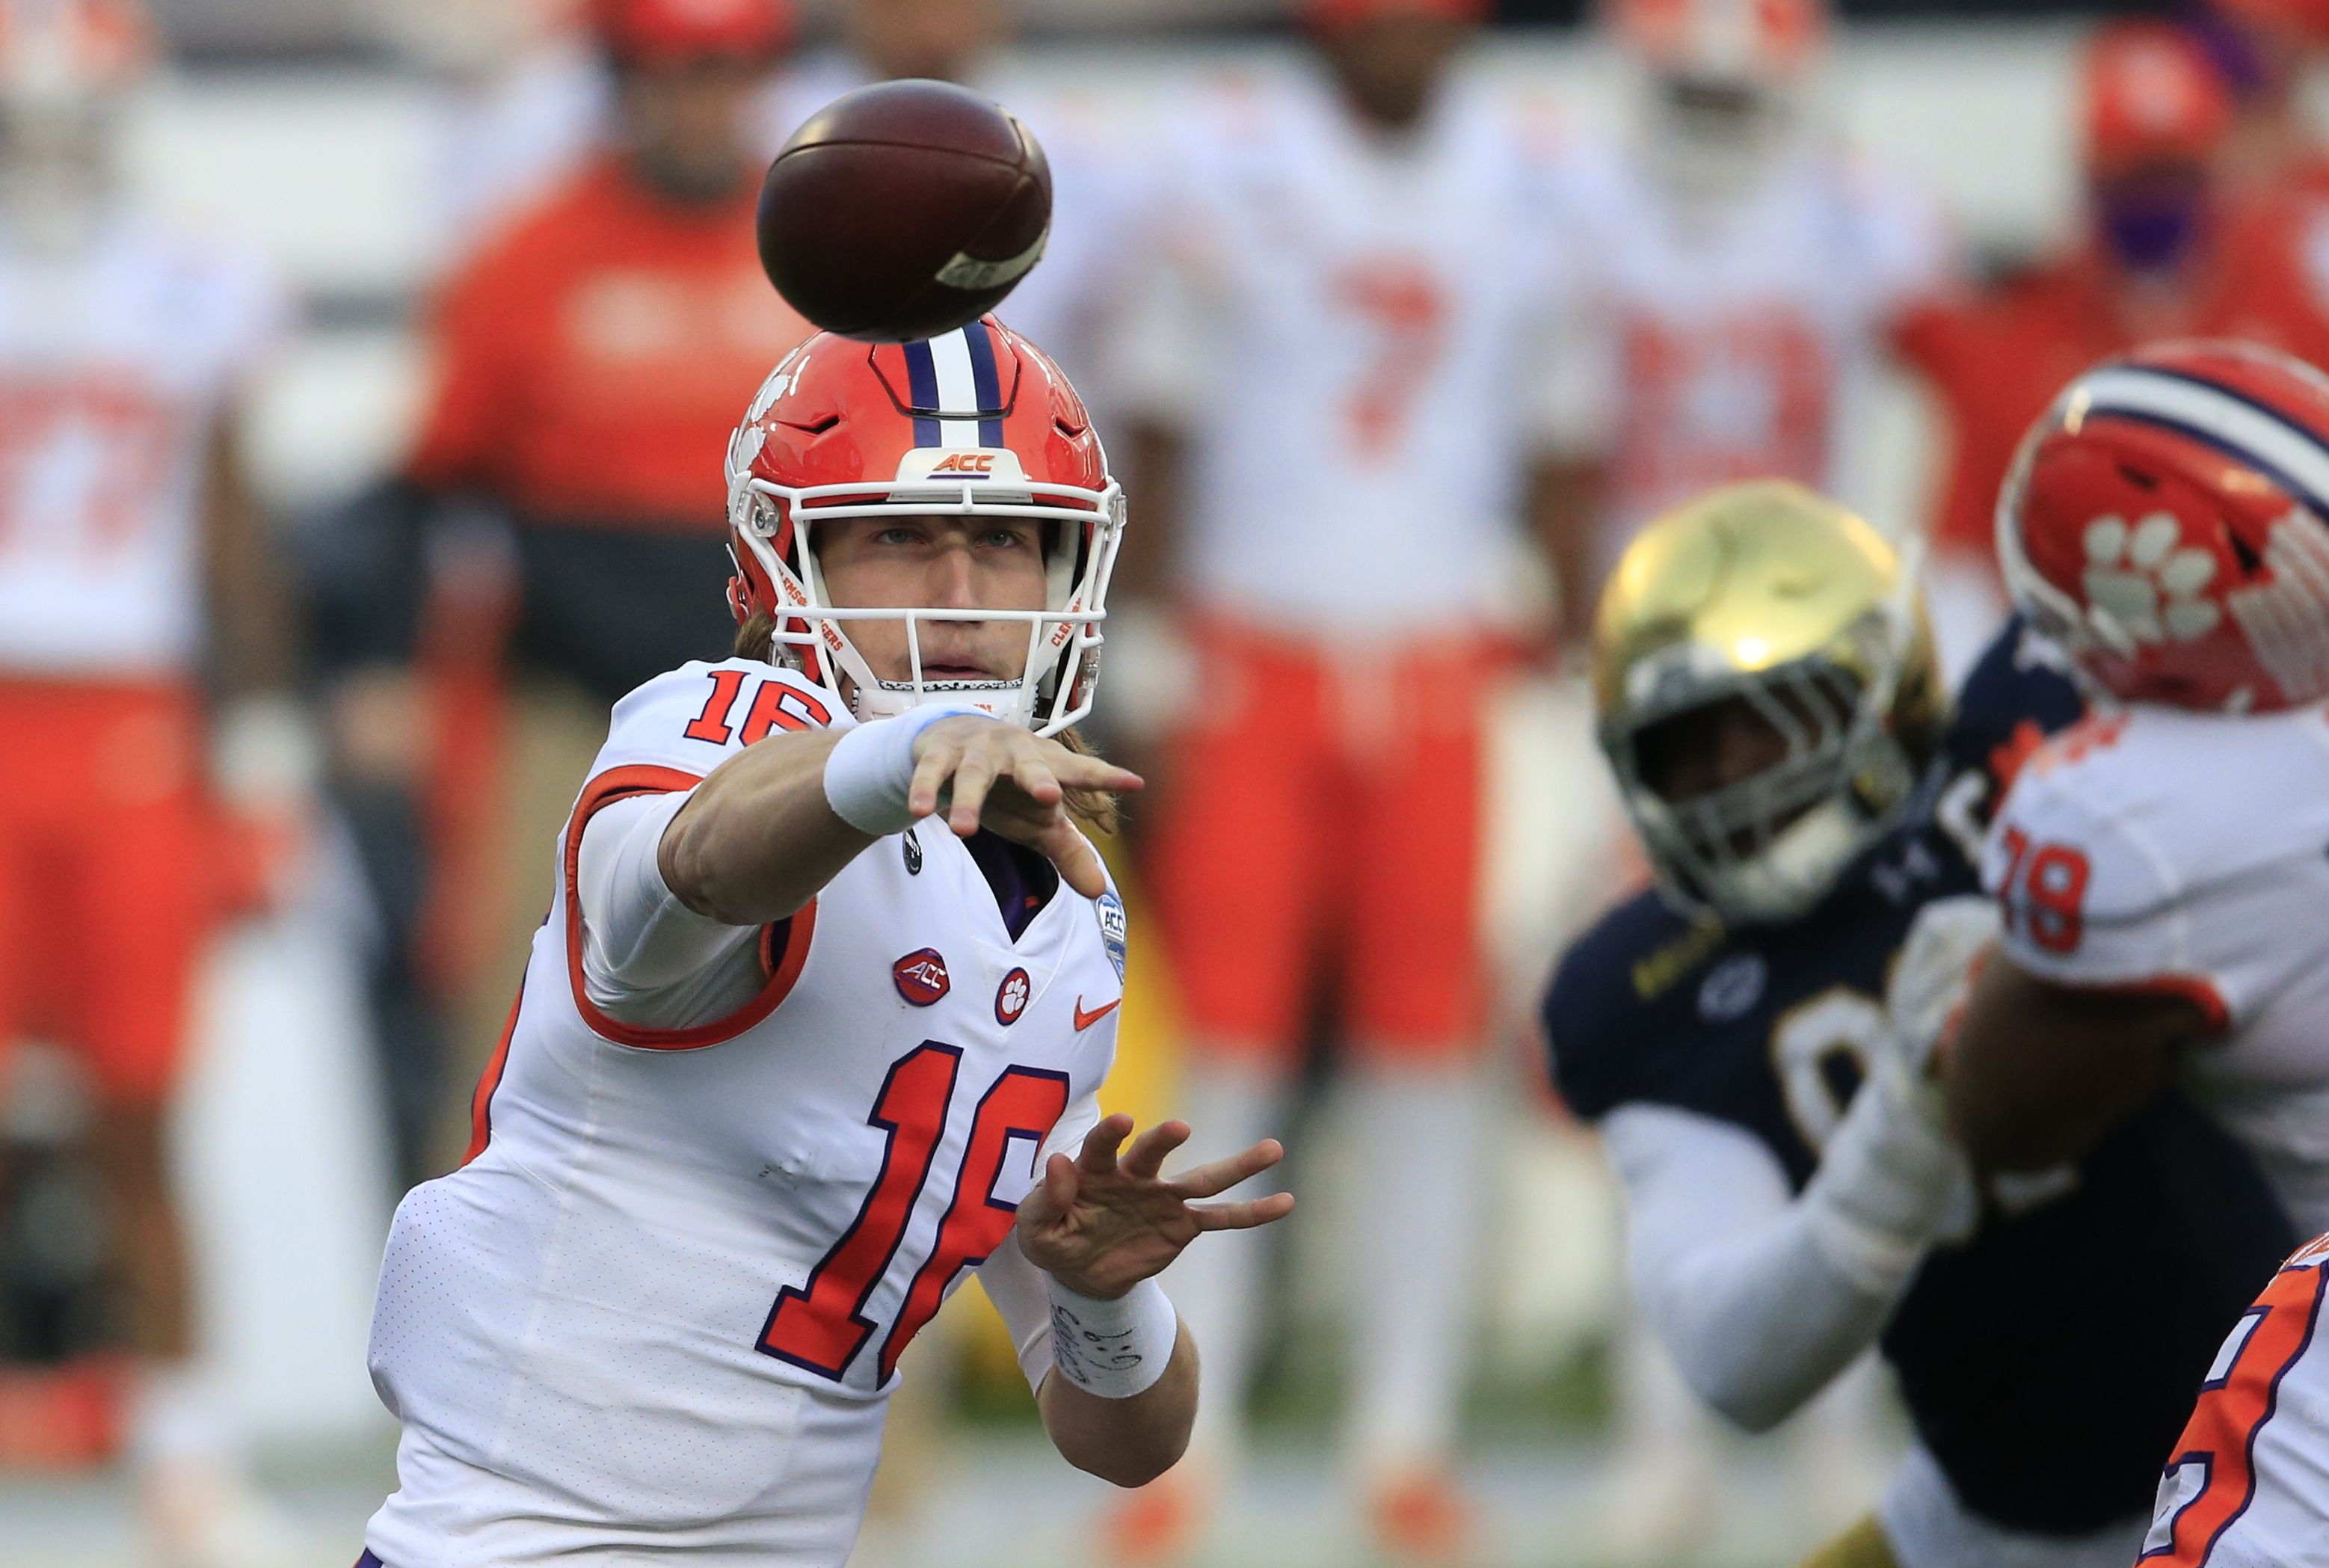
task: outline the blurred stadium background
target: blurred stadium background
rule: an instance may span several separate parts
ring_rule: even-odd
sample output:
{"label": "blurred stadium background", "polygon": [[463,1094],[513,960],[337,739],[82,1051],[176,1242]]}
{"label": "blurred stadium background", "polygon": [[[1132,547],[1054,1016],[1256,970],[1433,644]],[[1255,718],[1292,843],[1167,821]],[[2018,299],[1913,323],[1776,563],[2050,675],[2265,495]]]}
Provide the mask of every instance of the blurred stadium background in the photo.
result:
{"label": "blurred stadium background", "polygon": [[[287,554],[308,552],[409,449],[428,382],[421,325],[429,289],[510,193],[478,195],[480,147],[572,88],[570,44],[529,39],[519,0],[155,0],[172,59],[131,105],[127,170],[138,203],[262,253],[282,277],[295,311],[255,388],[243,434],[257,496]],[[1755,1440],[1719,1439],[1681,1487],[1627,1488],[1613,1365],[1625,1309],[1615,1202],[1597,1153],[1545,1091],[1530,1009],[1558,945],[1630,875],[1574,678],[1529,666],[1503,685],[1494,737],[1491,876],[1481,917],[1496,968],[1499,1105],[1476,1320],[1444,1326],[1468,1351],[1465,1473],[1485,1505],[1490,1560],[1507,1563],[1785,1563],[1866,1503],[1898,1433],[1882,1412]],[[175,1120],[206,1346],[250,1439],[258,1477],[322,1564],[347,1562],[392,1474],[393,1430],[366,1383],[363,1350],[381,1235],[399,1189],[390,1097],[363,999],[365,952],[381,939],[342,827],[318,808],[291,887],[271,912],[227,930],[206,965],[197,1039]],[[2078,55],[2094,13],[2011,0],[1881,0],[1845,7],[1815,109],[1832,137],[1932,194],[1982,269],[2002,270],[2065,239],[2079,221]],[[969,1299],[910,1358],[915,1430],[898,1436],[861,1562],[1027,1564],[1087,1559],[1104,1491],[1051,1459],[1009,1355]],[[1339,1393],[1332,1346],[1370,1294],[1336,1248],[1338,1175],[1368,1156],[1338,1133],[1334,1096],[1322,1092],[1302,1123],[1294,1177],[1308,1217],[1277,1265],[1290,1286],[1267,1332],[1249,1484],[1221,1535],[1218,1561],[1287,1565],[1349,1562],[1360,1541],[1332,1450]],[[1015,0],[1023,33],[1001,79],[1077,108],[1097,144],[1144,148],[1195,81],[1221,69],[1299,70],[1300,40],[1276,0]],[[127,1488],[112,1469],[57,1450],[39,1371],[55,1350],[17,1314],[0,1412],[0,1554],[5,1568],[110,1568],[144,1560]],[[29,1299],[42,1277],[89,1251],[96,1222],[65,1170],[80,1100],[69,1054],[18,1051],[0,1105],[11,1181],[0,1193],[0,1292]],[[1569,136],[1617,137],[1626,114],[1611,46],[1566,0],[1511,0],[1464,67],[1498,93],[1542,100]],[[1919,525],[1934,507],[1942,452],[1931,400],[1908,375],[1888,370],[1850,416],[1840,488],[1883,526]],[[1176,1063],[1171,983],[1135,914],[1135,996],[1127,1014],[1123,1107],[1151,1116],[1173,1105]],[[490,1039],[463,1022],[444,1082],[446,1137]],[[834,0],[805,5],[804,61],[834,35]],[[511,850],[531,905],[537,844]],[[1129,648],[1117,696],[1152,685]]]}

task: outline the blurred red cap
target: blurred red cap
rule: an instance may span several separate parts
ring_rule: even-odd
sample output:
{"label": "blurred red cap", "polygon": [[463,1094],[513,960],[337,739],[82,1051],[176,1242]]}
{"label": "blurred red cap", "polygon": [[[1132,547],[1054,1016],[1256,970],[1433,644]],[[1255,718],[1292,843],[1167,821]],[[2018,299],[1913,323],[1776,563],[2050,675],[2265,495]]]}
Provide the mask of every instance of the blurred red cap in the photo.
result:
{"label": "blurred red cap", "polygon": [[2129,20],[2105,26],[2090,42],[2085,62],[2084,89],[2088,162],[2092,168],[2121,168],[2155,159],[2205,161],[2214,154],[2231,127],[2231,108],[2228,87],[2196,40],[2171,24]]}
{"label": "blurred red cap", "polygon": [[715,56],[772,59],[791,41],[797,21],[788,0],[589,0],[591,28],[616,59],[627,63],[670,61]]}
{"label": "blurred red cap", "polygon": [[1493,14],[1493,0],[1300,0],[1304,19],[1311,27],[1334,29],[1380,17],[1408,14],[1438,17],[1466,24],[1486,22]]}

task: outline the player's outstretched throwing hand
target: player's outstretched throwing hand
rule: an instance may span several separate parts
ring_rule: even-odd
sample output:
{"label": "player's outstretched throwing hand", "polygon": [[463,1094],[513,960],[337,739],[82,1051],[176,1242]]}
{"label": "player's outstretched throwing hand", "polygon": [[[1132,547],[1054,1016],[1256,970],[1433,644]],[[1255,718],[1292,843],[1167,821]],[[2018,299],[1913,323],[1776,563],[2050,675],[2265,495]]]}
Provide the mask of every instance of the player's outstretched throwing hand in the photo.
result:
{"label": "player's outstretched throwing hand", "polygon": [[930,723],[916,738],[909,807],[918,820],[944,810],[951,831],[966,839],[983,826],[1051,859],[1068,885],[1085,897],[1097,898],[1107,891],[1100,861],[1088,840],[1077,830],[1064,806],[1065,789],[1080,788],[1115,795],[1137,791],[1145,783],[1138,775],[1013,724],[966,713]]}
{"label": "player's outstretched throwing hand", "polygon": [[1202,1232],[1253,1228],[1284,1218],[1296,1205],[1291,1194],[1221,1204],[1193,1202],[1216,1196],[1279,1163],[1285,1151],[1278,1141],[1267,1138],[1238,1155],[1193,1169],[1170,1181],[1161,1177],[1162,1164],[1192,1136],[1187,1123],[1170,1119],[1146,1131],[1119,1159],[1117,1150],[1135,1126],[1131,1117],[1117,1112],[1102,1119],[1088,1136],[1079,1158],[1054,1153],[1039,1185],[1018,1205],[1017,1235],[1023,1255],[1070,1290],[1096,1299],[1116,1299],[1164,1270]]}

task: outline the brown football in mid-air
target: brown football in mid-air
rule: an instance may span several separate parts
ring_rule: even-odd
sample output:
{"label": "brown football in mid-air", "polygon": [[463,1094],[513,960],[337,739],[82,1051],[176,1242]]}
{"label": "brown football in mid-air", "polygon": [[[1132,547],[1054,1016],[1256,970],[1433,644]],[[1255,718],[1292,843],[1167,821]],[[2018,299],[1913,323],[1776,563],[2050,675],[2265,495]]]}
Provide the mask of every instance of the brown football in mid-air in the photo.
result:
{"label": "brown football in mid-air", "polygon": [[862,88],[827,104],[795,133],[770,166],[759,198],[757,224],[759,256],[769,279],[793,307],[816,326],[861,339],[897,343],[936,336],[971,323],[997,305],[1041,259],[1051,218],[1051,178],[1042,150],[1015,116],[966,89],[938,80],[904,80]]}

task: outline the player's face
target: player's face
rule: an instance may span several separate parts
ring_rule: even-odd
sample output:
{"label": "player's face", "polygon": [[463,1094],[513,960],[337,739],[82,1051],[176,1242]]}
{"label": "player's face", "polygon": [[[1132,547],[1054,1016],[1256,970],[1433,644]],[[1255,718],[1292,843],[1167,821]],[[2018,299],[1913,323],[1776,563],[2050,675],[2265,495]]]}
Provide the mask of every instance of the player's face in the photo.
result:
{"label": "player's face", "polygon": [[1427,110],[1467,28],[1461,22],[1447,16],[1419,13],[1391,12],[1337,26],[1321,37],[1320,47],[1349,100],[1364,117],[1387,126],[1402,127],[1414,123]]}
{"label": "player's face", "polygon": [[[1042,524],[1031,519],[905,515],[893,518],[844,518],[817,525],[817,557],[828,598],[838,608],[909,607],[948,609],[1041,610],[1047,601]],[[920,620],[917,628],[924,681],[1016,680],[1025,670],[1029,636],[1025,621]],[[903,620],[868,619],[847,622],[847,634],[877,677],[888,683],[910,681],[914,665]]]}
{"label": "player's face", "polygon": [[[1696,708],[1645,728],[1636,741],[1637,762],[1643,783],[1666,800],[1678,806],[1709,797],[1782,765],[1789,759],[1789,741],[1772,720],[1744,697],[1732,696]],[[1792,709],[1798,706],[1791,694],[1780,693],[1778,699]],[[1796,715],[1809,725],[1812,716],[1806,712]],[[1743,852],[1745,844],[1731,846]]]}
{"label": "player's face", "polygon": [[1686,196],[1721,200],[1751,187],[1760,179],[1771,150],[1784,132],[1788,119],[1785,99],[1765,84],[1749,79],[1701,77],[1682,73],[1660,73],[1651,80],[1648,128],[1663,167]]}
{"label": "player's face", "polygon": [[640,170],[662,191],[684,201],[716,201],[731,196],[751,165],[748,115],[766,75],[757,64],[734,59],[709,58],[699,61],[638,67],[626,73],[620,89],[623,127],[631,154]]}
{"label": "player's face", "polygon": [[851,44],[860,58],[885,77],[961,80],[976,65],[981,56],[999,43],[1006,28],[1002,0],[855,0],[846,14]]}

